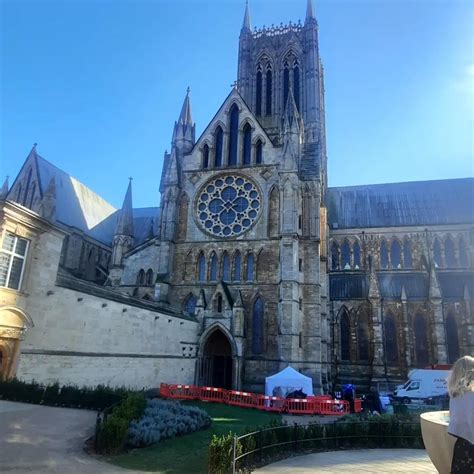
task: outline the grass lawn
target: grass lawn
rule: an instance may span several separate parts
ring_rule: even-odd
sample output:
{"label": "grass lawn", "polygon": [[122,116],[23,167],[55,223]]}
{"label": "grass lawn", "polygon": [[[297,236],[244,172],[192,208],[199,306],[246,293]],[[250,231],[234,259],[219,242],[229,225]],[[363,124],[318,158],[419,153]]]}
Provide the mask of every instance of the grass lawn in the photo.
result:
{"label": "grass lawn", "polygon": [[107,458],[110,463],[126,468],[167,474],[188,473],[207,473],[208,455],[208,447],[213,434],[219,435],[226,434],[230,431],[240,434],[248,427],[255,427],[267,425],[273,420],[279,420],[282,416],[253,409],[247,409],[229,406],[223,404],[200,402],[184,402],[204,409],[211,416],[213,421],[210,428],[190,434],[162,441],[155,445],[147,448],[135,449],[127,453]]}

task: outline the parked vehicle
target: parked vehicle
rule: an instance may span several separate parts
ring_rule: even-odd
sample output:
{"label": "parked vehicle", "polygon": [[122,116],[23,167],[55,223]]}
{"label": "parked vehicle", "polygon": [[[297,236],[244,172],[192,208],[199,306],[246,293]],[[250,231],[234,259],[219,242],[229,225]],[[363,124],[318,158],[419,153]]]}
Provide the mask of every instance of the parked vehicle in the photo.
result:
{"label": "parked vehicle", "polygon": [[448,393],[447,384],[447,380],[452,371],[448,370],[419,369],[415,369],[410,371],[408,375],[409,379],[405,384],[395,390],[393,394],[393,399],[407,404],[418,401],[426,402],[428,398],[444,395]]}

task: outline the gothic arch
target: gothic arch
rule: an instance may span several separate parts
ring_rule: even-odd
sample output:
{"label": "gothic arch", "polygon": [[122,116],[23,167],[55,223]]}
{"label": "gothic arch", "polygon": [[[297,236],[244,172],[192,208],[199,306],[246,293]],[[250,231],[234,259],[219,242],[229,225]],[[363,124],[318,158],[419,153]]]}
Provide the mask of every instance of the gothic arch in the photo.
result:
{"label": "gothic arch", "polygon": [[228,116],[233,106],[236,106],[240,114],[241,111],[242,113],[243,108],[241,103],[239,99],[237,98],[233,98],[227,105],[224,111],[225,115],[227,115]]}
{"label": "gothic arch", "polygon": [[400,241],[397,237],[393,237],[391,241],[390,248],[390,265],[392,269],[399,269],[403,268],[402,251],[403,247]]}
{"label": "gothic arch", "polygon": [[413,268],[413,247],[411,239],[409,237],[405,236],[403,240],[403,258],[404,268],[408,269]]}
{"label": "gothic arch", "polygon": [[236,357],[240,355],[238,350],[237,345],[232,335],[228,329],[220,322],[215,322],[205,330],[202,334],[200,338],[199,345],[199,354],[202,355],[204,351],[204,347],[209,337],[216,331],[221,331],[227,338],[230,344],[232,352],[232,358]]}
{"label": "gothic arch", "polygon": [[389,267],[389,247],[385,238],[382,238],[380,244],[380,265],[379,263],[380,269],[388,269]]}
{"label": "gothic arch", "polygon": [[241,252],[237,249],[234,253],[232,261],[232,280],[235,281],[242,281],[242,259]]}
{"label": "gothic arch", "polygon": [[255,281],[255,274],[256,260],[255,256],[253,252],[249,251],[246,255],[245,262],[245,279],[243,279],[247,282],[250,282]]}
{"label": "gothic arch", "polygon": [[139,285],[141,286],[145,284],[145,273],[144,269],[140,269],[137,275],[137,285]]}
{"label": "gothic arch", "polygon": [[222,255],[221,262],[221,270],[222,280],[226,282],[230,282],[231,280],[231,264],[230,257],[227,251],[224,251]]}
{"label": "gothic arch", "polygon": [[201,250],[198,255],[196,263],[196,269],[197,279],[200,283],[206,281],[206,259],[204,254]]}
{"label": "gothic arch", "polygon": [[152,286],[154,281],[153,278],[153,271],[151,268],[147,270],[146,275],[146,285],[151,286]]}
{"label": "gothic arch", "polygon": [[362,248],[358,237],[356,236],[354,237],[353,248],[353,269],[358,270],[362,268]]}
{"label": "gothic arch", "polygon": [[217,281],[218,277],[219,262],[218,259],[217,255],[215,251],[212,251],[209,258],[208,269],[209,267],[208,277],[208,281]]}
{"label": "gothic arch", "polygon": [[339,324],[340,353],[341,360],[346,361],[351,361],[351,345],[352,347],[351,339],[352,341],[351,332],[351,323],[348,309],[344,306],[342,306],[339,311],[337,317]]}
{"label": "gothic arch", "polygon": [[255,146],[259,140],[262,144],[264,146],[266,142],[265,138],[261,133],[257,132],[256,133],[252,138],[252,145]]}
{"label": "gothic arch", "polygon": [[0,326],[5,324],[10,327],[18,327],[24,329],[31,328],[35,326],[33,320],[30,315],[26,311],[21,308],[16,306],[9,305],[0,307]]}

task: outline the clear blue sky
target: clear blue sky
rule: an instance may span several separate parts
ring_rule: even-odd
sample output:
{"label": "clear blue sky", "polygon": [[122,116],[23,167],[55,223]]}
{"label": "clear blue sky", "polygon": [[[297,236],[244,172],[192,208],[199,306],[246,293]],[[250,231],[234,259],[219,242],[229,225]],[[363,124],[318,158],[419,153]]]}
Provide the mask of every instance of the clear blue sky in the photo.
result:
{"label": "clear blue sky", "polygon": [[[244,1],[86,0],[2,0],[1,5],[1,180],[8,174],[11,183],[35,141],[40,154],[93,189],[114,205],[120,207],[129,175],[134,177],[134,207],[158,205],[158,188],[164,150],[169,148],[173,124],[179,113],[187,85],[191,87],[193,113],[199,135],[229,92],[237,70],[238,38],[244,11]],[[469,0],[313,0],[320,30],[320,48],[325,68],[329,177],[330,186],[335,186],[473,176],[474,56],[474,3]],[[250,0],[252,22],[255,27],[304,19],[306,0]]]}

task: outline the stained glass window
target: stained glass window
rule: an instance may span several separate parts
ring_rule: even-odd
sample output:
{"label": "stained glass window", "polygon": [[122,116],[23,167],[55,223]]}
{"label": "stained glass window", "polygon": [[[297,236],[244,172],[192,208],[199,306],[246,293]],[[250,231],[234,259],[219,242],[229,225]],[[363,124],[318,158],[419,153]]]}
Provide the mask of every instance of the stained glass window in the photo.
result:
{"label": "stained glass window", "polygon": [[256,77],[256,115],[261,117],[262,113],[262,72],[258,70]]}
{"label": "stained glass window", "polygon": [[223,152],[223,132],[221,127],[218,127],[216,131],[215,138],[215,161],[214,163],[215,167],[220,167],[222,166]]}
{"label": "stained glass window", "polygon": [[266,116],[271,116],[272,112],[272,72],[271,70],[267,70],[266,75]]}
{"label": "stained glass window", "polygon": [[234,281],[240,281],[241,279],[241,256],[240,252],[237,251],[234,258]]}
{"label": "stained glass window", "polygon": [[261,164],[263,161],[263,144],[259,139],[256,144],[256,164]]}
{"label": "stained glass window", "polygon": [[227,253],[224,253],[222,260],[222,277],[223,281],[228,282],[230,281],[230,259]]}
{"label": "stained glass window", "polygon": [[228,161],[228,166],[235,166],[237,163],[238,137],[239,117],[239,112],[238,108],[236,104],[231,107],[230,114],[230,124],[229,143],[228,154],[229,152]]}
{"label": "stained glass window", "polygon": [[412,268],[413,264],[412,257],[412,247],[411,243],[407,238],[404,243],[403,249],[404,261],[404,267],[407,268]]}
{"label": "stained glass window", "polygon": [[339,251],[338,246],[336,242],[333,242],[333,243],[331,247],[331,269],[334,270],[339,270]]}
{"label": "stained glass window", "polygon": [[387,245],[385,240],[383,240],[380,247],[380,268],[383,269],[388,269],[388,250]]}
{"label": "stained glass window", "polygon": [[207,144],[203,146],[202,156],[203,168],[207,169],[209,166],[209,148]]}
{"label": "stained glass window", "polygon": [[401,248],[399,242],[395,238],[392,242],[391,247],[391,265],[393,269],[400,269],[401,267]]}
{"label": "stained glass window", "polygon": [[247,178],[240,176],[225,175],[211,179],[202,189],[197,198],[197,215],[202,228],[212,235],[220,237],[229,237],[239,235],[249,230],[258,217],[261,207],[260,193],[254,183]]}
{"label": "stained glass window", "polygon": [[356,270],[361,268],[361,252],[359,243],[356,240],[353,246],[353,250],[354,268]]}
{"label": "stained glass window", "polygon": [[217,270],[218,264],[217,257],[214,253],[211,258],[210,265],[210,280],[212,281],[216,281],[217,279]]}
{"label": "stained glass window", "polygon": [[253,254],[249,254],[247,257],[246,274],[246,281],[253,281],[254,277],[254,258]]}
{"label": "stained glass window", "polygon": [[298,109],[299,111],[300,107],[300,73],[298,65],[295,65],[293,69],[293,78],[294,96],[295,102]]}
{"label": "stained glass window", "polygon": [[349,270],[351,269],[350,260],[350,246],[348,242],[349,241],[344,241],[344,242],[341,248],[342,265],[342,269],[345,270]]}
{"label": "stained glass window", "polygon": [[283,106],[285,109],[287,101],[289,92],[289,71],[288,67],[285,67],[283,77]]}
{"label": "stained glass window", "polygon": [[249,165],[251,162],[251,149],[252,131],[251,127],[248,123],[244,126],[243,133],[243,146],[242,150],[243,154],[243,159],[242,161],[244,165]]}
{"label": "stained glass window", "polygon": [[205,258],[203,254],[200,254],[199,258],[198,259],[198,279],[201,283],[202,282],[206,280],[206,269]]}

